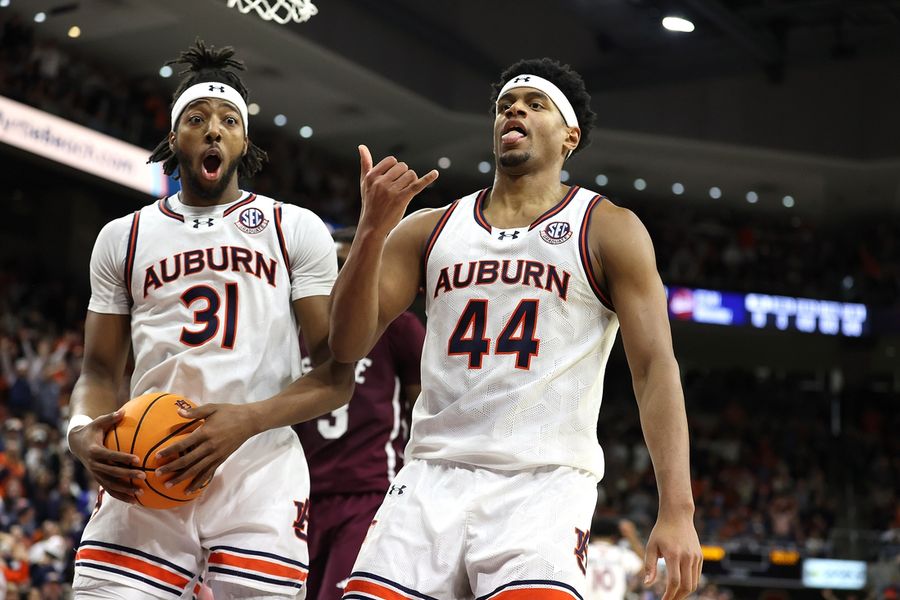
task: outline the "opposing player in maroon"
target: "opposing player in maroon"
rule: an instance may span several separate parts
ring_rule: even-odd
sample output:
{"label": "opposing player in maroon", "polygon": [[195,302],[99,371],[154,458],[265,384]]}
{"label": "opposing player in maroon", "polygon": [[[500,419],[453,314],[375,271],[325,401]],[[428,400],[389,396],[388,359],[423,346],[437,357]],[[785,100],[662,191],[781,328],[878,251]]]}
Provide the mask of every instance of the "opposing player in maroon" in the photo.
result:
{"label": "opposing player in maroon", "polygon": [[[326,416],[296,426],[309,464],[311,485],[309,538],[310,568],[307,584],[308,600],[337,600],[341,598],[345,580],[349,577],[360,547],[374,516],[403,460],[403,453],[408,437],[409,412],[420,391],[420,363],[425,334],[424,326],[414,314],[405,312],[389,325],[384,334],[368,355],[357,363],[355,391],[350,403]],[[338,230],[335,235],[339,267],[347,256],[354,230]]]}

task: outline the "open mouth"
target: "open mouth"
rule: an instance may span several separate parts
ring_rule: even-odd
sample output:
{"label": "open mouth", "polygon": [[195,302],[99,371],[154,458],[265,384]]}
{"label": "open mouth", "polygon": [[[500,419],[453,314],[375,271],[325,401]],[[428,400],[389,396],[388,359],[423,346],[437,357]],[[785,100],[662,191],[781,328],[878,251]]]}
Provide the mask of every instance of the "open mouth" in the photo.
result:
{"label": "open mouth", "polygon": [[213,180],[217,179],[220,173],[222,162],[221,158],[216,150],[210,150],[204,157],[202,161],[202,174],[205,179],[209,180]]}
{"label": "open mouth", "polygon": [[524,128],[517,125],[513,125],[511,126],[507,126],[501,138],[501,142],[504,144],[514,144],[528,135]]}

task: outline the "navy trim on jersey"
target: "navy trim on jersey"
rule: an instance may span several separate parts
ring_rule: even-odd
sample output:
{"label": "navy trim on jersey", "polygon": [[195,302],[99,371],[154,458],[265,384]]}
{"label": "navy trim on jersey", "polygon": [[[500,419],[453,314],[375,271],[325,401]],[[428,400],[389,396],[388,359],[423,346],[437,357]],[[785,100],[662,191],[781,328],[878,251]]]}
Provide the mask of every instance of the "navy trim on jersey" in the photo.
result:
{"label": "navy trim on jersey", "polygon": [[221,546],[210,547],[210,552],[222,551],[222,550],[245,555],[266,557],[284,562],[296,566],[305,570],[308,570],[308,565],[296,560],[288,558],[272,553],[262,551],[245,549],[229,546],[219,545]]}
{"label": "navy trim on jersey", "polygon": [[223,217],[227,216],[236,210],[253,202],[257,198],[256,194],[251,193],[248,197],[230,207],[223,213]]}
{"label": "navy trim on jersey", "polygon": [[277,580],[259,575],[243,572],[221,567],[214,565],[208,566],[208,571],[242,578],[249,579],[271,584],[300,589],[303,587],[304,583],[302,582]]}
{"label": "navy trim on jersey", "polygon": [[132,291],[133,271],[135,259],[140,217],[140,210],[134,212],[131,228],[129,233],[124,271],[125,286],[129,304],[133,305],[134,301]]}
{"label": "navy trim on jersey", "polygon": [[549,209],[535,220],[529,227],[529,232],[543,222],[547,220],[565,209],[580,188],[574,184],[564,196],[562,200],[553,207]]}
{"label": "navy trim on jersey", "polygon": [[489,233],[492,233],[492,228],[484,216],[483,211],[483,202],[491,188],[484,188],[478,195],[475,200],[474,207],[474,217],[477,223]]}
{"label": "navy trim on jersey", "polygon": [[573,586],[562,582],[550,580],[517,580],[500,586],[488,594],[476,598],[476,600],[485,600],[507,588],[517,586],[553,586],[565,589],[571,593],[580,600],[584,599]]}
{"label": "navy trim on jersey", "polygon": [[426,240],[425,249],[423,254],[422,263],[421,281],[424,286],[427,282],[427,265],[430,254],[439,236],[459,202],[459,200],[455,200],[446,210],[444,214],[438,221],[431,233]]}
{"label": "navy trim on jersey", "polygon": [[192,579],[197,576],[185,568],[149,553],[129,547],[111,543],[94,540],[84,540],[79,544],[78,548],[85,546],[93,546],[103,548],[107,548],[131,554],[145,558],[166,566]]}
{"label": "navy trim on jersey", "polygon": [[438,221],[431,233],[426,240],[425,249],[423,256],[423,265],[426,264],[432,250],[436,241],[459,202],[459,200],[455,200],[447,209]]}
{"label": "navy trim on jersey", "polygon": [[166,216],[181,222],[185,222],[184,216],[174,211],[168,206],[167,200],[168,199],[164,198],[159,200],[158,206],[161,212]]}
{"label": "navy trim on jersey", "polygon": [[594,207],[606,198],[598,193],[589,203],[584,216],[579,236],[579,252],[582,264],[584,270],[590,286],[600,302],[611,311],[615,312],[613,305],[599,285],[597,276],[594,272],[593,266],[590,259],[589,240],[589,228],[590,220]]}
{"label": "navy trim on jersey", "polygon": [[174,588],[152,580],[123,570],[108,566],[82,561],[76,561],[74,566],[86,569],[95,569],[112,573],[127,577],[141,582],[145,584],[170,593],[177,597],[182,596],[183,590],[178,588]]}
{"label": "navy trim on jersey", "polygon": [[274,207],[274,216],[275,228],[279,244],[287,269],[289,278],[292,272],[291,264],[282,228],[282,212],[280,203],[276,203]]}
{"label": "navy trim on jersey", "polygon": [[407,594],[426,600],[438,600],[438,599],[419,592],[381,576],[376,575],[372,573],[360,571],[350,573],[350,579],[357,577],[363,579],[370,579],[387,585],[395,588]]}

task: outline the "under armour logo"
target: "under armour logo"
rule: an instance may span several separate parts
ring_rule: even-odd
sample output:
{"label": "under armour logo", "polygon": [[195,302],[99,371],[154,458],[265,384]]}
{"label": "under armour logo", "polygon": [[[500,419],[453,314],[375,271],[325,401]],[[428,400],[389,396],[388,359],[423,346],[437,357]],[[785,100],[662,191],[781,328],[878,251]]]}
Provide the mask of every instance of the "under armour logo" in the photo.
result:
{"label": "under armour logo", "polygon": [[209,91],[211,92],[216,91],[216,87],[220,93],[224,93],[225,92],[225,88],[223,85],[217,86],[210,84],[209,87]]}
{"label": "under armour logo", "polygon": [[514,240],[518,239],[519,234],[520,236],[520,231],[514,231],[511,233],[503,231],[498,234],[498,239],[503,240],[508,237]]}
{"label": "under armour logo", "polygon": [[[193,220],[193,228],[197,229],[200,225],[203,220],[204,219],[196,218],[194,219]],[[206,220],[205,218],[205,223],[208,227],[212,227],[213,225],[214,219],[212,218],[207,218]]]}
{"label": "under armour logo", "polygon": [[404,491],[407,486],[406,485],[402,485],[398,486],[392,484],[390,488],[389,493],[388,495],[392,495],[396,492],[399,495],[403,495]]}
{"label": "under armour logo", "polygon": [[513,83],[526,82],[530,82],[530,76],[519,76],[521,77],[516,77],[513,81]]}

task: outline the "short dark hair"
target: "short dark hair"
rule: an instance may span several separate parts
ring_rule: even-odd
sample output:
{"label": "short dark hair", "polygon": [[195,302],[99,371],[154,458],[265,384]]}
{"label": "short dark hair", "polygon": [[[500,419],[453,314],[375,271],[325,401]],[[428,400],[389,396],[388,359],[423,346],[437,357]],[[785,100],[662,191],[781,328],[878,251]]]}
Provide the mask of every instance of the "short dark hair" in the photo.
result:
{"label": "short dark hair", "polygon": [[[172,104],[179,98],[182,93],[194,84],[208,81],[213,82],[224,83],[232,87],[247,101],[249,92],[239,76],[231,69],[244,70],[244,63],[234,58],[233,47],[227,46],[217,50],[214,46],[207,46],[203,40],[197,38],[189,49],[181,52],[178,58],[168,61],[166,65],[186,64],[188,68],[178,74],[185,75],[173,95]],[[268,159],[267,153],[249,141],[247,151],[238,166],[238,175],[249,177],[257,173]],[[171,175],[178,166],[177,158],[169,146],[167,135],[153,151],[148,162],[163,162],[163,170],[166,175]]]}
{"label": "short dark hair", "polygon": [[595,515],[592,520],[591,527],[591,535],[596,538],[618,537],[620,534],[619,523],[620,519],[615,517],[598,515]]}
{"label": "short dark hair", "polygon": [[574,154],[589,146],[591,133],[596,117],[590,106],[591,99],[584,82],[580,75],[567,64],[562,64],[552,59],[545,57],[537,59],[526,59],[518,61],[504,70],[500,77],[500,81],[492,85],[491,114],[496,114],[496,104],[501,88],[514,76],[525,73],[535,75],[550,81],[559,88],[570,102],[576,115],[581,133],[580,141]]}

